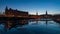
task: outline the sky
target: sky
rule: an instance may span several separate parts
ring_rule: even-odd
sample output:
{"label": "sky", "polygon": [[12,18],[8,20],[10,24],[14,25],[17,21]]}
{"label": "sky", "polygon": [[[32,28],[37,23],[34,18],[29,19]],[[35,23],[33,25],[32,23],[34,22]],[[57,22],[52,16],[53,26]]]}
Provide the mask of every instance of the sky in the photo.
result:
{"label": "sky", "polygon": [[60,0],[0,0],[0,12],[4,12],[5,11],[5,7],[8,6],[8,8],[16,9],[24,11],[28,11],[30,15],[31,14],[36,14],[37,11],[39,15],[41,14],[45,14],[47,9],[48,14],[60,14]]}

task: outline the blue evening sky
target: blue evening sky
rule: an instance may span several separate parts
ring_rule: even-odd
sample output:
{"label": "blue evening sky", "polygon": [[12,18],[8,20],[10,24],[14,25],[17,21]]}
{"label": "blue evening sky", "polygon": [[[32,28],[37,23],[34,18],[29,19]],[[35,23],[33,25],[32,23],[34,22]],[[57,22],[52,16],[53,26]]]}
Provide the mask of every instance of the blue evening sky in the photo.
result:
{"label": "blue evening sky", "polygon": [[0,0],[0,12],[4,12],[6,6],[8,6],[8,8],[16,9],[24,11],[27,11],[31,14],[36,14],[37,11],[38,13],[39,14],[45,14],[46,10],[47,10],[49,14],[56,14],[54,13],[59,14],[60,12],[60,0]]}

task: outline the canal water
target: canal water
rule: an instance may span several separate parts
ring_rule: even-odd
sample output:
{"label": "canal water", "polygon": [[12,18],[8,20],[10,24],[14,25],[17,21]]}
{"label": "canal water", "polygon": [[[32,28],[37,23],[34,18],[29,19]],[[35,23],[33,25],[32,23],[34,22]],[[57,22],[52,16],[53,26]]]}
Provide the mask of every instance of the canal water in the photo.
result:
{"label": "canal water", "polygon": [[32,20],[33,21],[29,20],[28,19],[28,24],[22,25],[17,25],[17,26],[10,29],[6,31],[5,29],[6,29],[4,26],[4,24],[0,24],[0,34],[60,34],[60,24],[57,22],[50,20],[52,21],[38,21],[34,20],[36,21]]}

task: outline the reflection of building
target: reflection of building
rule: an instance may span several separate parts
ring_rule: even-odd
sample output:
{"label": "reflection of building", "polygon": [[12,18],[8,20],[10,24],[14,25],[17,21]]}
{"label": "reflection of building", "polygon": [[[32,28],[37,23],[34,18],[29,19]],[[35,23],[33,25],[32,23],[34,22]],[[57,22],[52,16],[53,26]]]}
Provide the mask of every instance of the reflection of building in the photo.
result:
{"label": "reflection of building", "polygon": [[24,17],[28,16],[28,12],[21,11],[10,9],[12,8],[8,9],[8,7],[6,7],[5,10],[5,15],[8,16],[16,16],[14,17],[19,16],[19,17],[26,16]]}

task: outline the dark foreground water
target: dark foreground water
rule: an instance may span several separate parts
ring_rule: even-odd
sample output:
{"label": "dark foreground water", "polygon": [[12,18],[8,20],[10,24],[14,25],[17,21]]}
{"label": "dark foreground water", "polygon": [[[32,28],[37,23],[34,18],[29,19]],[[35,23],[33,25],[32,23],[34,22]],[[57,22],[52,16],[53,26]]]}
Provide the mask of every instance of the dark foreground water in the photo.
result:
{"label": "dark foreground water", "polygon": [[4,27],[4,24],[0,24],[0,34],[60,34],[60,24],[56,22],[52,21],[28,21],[28,24],[20,26],[21,25],[17,25],[16,27],[11,28],[11,29],[6,31]]}

